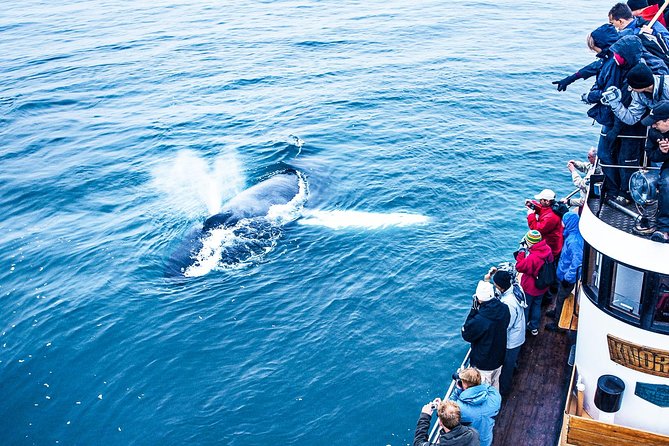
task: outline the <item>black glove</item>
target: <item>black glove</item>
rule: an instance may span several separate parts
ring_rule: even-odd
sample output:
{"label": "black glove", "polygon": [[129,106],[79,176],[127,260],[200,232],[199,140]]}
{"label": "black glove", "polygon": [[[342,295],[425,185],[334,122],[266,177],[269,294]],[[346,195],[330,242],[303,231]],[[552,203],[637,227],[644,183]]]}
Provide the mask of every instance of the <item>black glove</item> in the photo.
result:
{"label": "black glove", "polygon": [[566,91],[568,85],[569,85],[575,81],[579,78],[576,74],[574,74],[564,78],[564,79],[552,82],[553,85],[557,85],[557,91]]}

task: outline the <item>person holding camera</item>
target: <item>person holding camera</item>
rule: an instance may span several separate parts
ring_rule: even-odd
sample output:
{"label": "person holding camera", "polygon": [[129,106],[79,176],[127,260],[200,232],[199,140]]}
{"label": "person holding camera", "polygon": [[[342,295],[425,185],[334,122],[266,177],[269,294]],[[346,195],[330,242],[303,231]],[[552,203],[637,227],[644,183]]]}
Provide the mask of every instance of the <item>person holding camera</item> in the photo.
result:
{"label": "person holding camera", "polygon": [[525,292],[527,300],[527,305],[525,312],[527,322],[527,328],[533,336],[538,335],[538,331],[541,314],[541,307],[543,296],[549,287],[539,288],[537,285],[537,278],[539,271],[545,263],[552,263],[554,259],[550,248],[542,238],[541,232],[535,230],[529,230],[521,241],[519,248],[514,254],[516,261],[516,270],[522,274],[521,281],[521,286]]}
{"label": "person holding camera", "polygon": [[540,233],[542,238],[550,248],[554,258],[558,258],[562,249],[563,241],[563,230],[561,217],[557,215],[553,209],[556,200],[556,196],[555,192],[549,189],[544,189],[533,198],[538,201],[530,200],[526,200],[525,205],[528,209],[527,214],[527,219],[529,230],[536,230]]}
{"label": "person holding camera", "polygon": [[450,399],[458,403],[461,411],[461,422],[466,425],[469,425],[479,433],[480,441],[481,446],[490,446],[493,441],[493,432],[495,421],[495,416],[499,413],[502,398],[498,390],[494,387],[482,382],[480,372],[475,368],[469,367],[460,371],[452,377],[456,380],[456,385],[450,397]]}
{"label": "person holding camera", "polygon": [[480,446],[479,435],[475,429],[465,426],[461,424],[461,411],[459,406],[456,402],[448,400],[443,402],[440,398],[435,398],[433,401],[426,404],[422,408],[415,432],[413,446],[429,446],[436,443],[429,443],[428,433],[431,421],[433,411],[437,408],[438,419],[438,423],[440,427],[438,441],[435,445],[442,446]]}
{"label": "person holding camera", "polygon": [[462,339],[471,344],[470,364],[478,369],[484,381],[499,389],[499,378],[505,355],[507,339],[507,328],[510,318],[509,308],[499,300],[495,298],[493,285],[489,282],[479,281],[473,300],[472,307],[461,330]]}

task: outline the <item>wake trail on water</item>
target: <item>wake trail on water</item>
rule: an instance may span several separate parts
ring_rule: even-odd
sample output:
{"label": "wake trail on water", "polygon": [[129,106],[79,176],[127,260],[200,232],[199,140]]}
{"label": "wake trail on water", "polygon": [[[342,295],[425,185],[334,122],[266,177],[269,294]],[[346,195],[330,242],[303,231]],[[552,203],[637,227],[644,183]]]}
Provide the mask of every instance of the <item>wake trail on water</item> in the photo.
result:
{"label": "wake trail on water", "polygon": [[327,227],[331,229],[359,228],[366,229],[380,229],[390,227],[403,227],[428,223],[430,218],[424,215],[398,212],[386,213],[382,213],[342,210],[327,211],[321,210],[304,210],[302,219],[298,220],[300,225],[319,226]]}
{"label": "wake trail on water", "polygon": [[152,187],[166,196],[165,206],[191,218],[205,214],[212,215],[218,212],[223,201],[236,195],[243,190],[245,179],[240,163],[234,151],[219,154],[213,159],[207,159],[192,150],[181,150],[172,158],[156,166],[152,171]]}

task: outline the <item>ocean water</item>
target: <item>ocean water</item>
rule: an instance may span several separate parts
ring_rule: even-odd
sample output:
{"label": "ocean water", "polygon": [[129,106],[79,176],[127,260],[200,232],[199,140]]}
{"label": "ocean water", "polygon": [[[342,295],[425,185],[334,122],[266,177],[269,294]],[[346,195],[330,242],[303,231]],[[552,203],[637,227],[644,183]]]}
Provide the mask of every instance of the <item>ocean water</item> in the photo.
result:
{"label": "ocean water", "polygon": [[[579,81],[560,94],[551,83],[593,60],[585,45],[585,34],[607,20],[608,2],[379,0],[361,1],[280,0],[224,2],[198,0],[117,1],[4,1],[0,18],[0,213],[0,443],[11,445],[295,444],[312,445],[409,445],[422,404],[444,392],[467,347],[458,335],[477,281],[492,263],[509,259],[525,229],[523,200],[549,186],[563,196],[572,191],[566,161],[583,157],[598,135],[578,98],[592,82]],[[193,277],[166,278],[166,261],[186,235],[238,193],[286,167],[296,169],[308,179],[308,197],[296,221],[277,227],[262,253],[236,266],[211,263]]]}

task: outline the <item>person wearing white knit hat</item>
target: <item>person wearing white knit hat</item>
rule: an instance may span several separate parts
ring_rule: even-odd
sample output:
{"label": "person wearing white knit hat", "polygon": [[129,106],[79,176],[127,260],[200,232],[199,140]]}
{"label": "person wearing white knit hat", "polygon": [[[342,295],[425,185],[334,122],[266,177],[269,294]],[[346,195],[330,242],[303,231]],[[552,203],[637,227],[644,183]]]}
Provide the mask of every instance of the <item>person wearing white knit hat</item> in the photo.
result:
{"label": "person wearing white knit hat", "polygon": [[510,319],[510,313],[507,306],[495,297],[493,284],[479,280],[473,299],[473,305],[461,330],[462,338],[471,344],[470,365],[479,369],[483,380],[499,390],[499,377],[506,353],[507,329]]}

